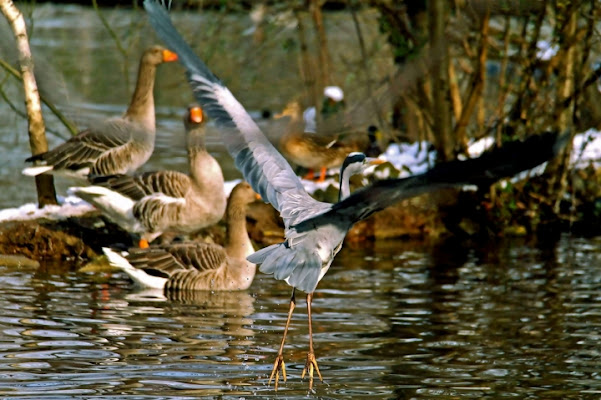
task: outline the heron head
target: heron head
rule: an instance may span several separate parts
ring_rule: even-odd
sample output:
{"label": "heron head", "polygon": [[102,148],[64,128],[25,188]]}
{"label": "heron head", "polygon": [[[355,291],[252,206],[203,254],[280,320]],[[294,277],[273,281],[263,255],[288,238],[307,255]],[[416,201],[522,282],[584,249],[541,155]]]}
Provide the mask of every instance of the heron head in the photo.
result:
{"label": "heron head", "polygon": [[347,174],[349,177],[353,175],[362,173],[370,167],[384,163],[384,161],[380,159],[376,158],[368,157],[364,154],[360,152],[353,152],[348,155],[344,161],[341,170],[341,176]]}

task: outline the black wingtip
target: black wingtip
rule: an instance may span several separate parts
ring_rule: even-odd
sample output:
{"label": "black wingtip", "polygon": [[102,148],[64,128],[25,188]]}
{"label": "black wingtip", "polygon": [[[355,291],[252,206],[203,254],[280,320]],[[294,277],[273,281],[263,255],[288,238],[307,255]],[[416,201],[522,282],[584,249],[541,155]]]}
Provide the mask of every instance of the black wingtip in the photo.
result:
{"label": "black wingtip", "polygon": [[111,180],[116,179],[123,175],[122,174],[102,175],[93,174],[89,174],[87,177],[88,181],[93,185],[98,185],[102,186],[102,185],[110,182]]}
{"label": "black wingtip", "polygon": [[45,151],[45,153],[41,153],[27,158],[24,162],[34,162],[43,160],[43,158],[46,153]]}

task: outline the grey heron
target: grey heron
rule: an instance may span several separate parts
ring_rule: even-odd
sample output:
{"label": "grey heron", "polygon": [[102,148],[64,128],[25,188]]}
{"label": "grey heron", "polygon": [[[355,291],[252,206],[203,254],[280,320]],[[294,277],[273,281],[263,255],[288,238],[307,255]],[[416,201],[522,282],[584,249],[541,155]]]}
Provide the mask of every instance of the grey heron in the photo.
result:
{"label": "grey heron", "polygon": [[[287,331],[295,303],[295,289],[306,291],[309,332],[309,348],[302,377],[308,373],[312,390],[314,370],[323,382],[314,353],[311,317],[311,301],[314,290],[329,268],[349,229],[357,222],[401,200],[439,189],[467,184],[486,184],[538,165],[554,156],[564,143],[555,132],[532,136],[523,142],[513,142],[475,159],[439,164],[424,174],[402,179],[383,180],[350,194],[346,186],[339,202],[333,204],[317,201],[308,194],[288,163],[267,139],[250,116],[229,90],[210,70],[175,29],[165,8],[154,0],[145,0],[144,5],[150,17],[151,23],[160,38],[171,48],[175,50],[187,72],[188,81],[197,100],[218,125],[224,143],[236,166],[257,193],[279,211],[285,226],[285,242],[262,248],[247,259],[259,265],[262,272],[273,275],[275,279],[286,281],[293,289],[284,336],[269,381],[275,379],[276,391],[280,375],[286,381],[285,365],[282,354]],[[342,180],[347,179],[343,171]]]}

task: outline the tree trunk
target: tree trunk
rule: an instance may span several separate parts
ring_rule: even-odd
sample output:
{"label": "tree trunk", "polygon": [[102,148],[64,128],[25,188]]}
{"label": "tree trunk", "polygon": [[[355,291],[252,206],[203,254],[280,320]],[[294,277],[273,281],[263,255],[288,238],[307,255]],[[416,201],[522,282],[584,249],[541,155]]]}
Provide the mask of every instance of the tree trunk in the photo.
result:
{"label": "tree trunk", "polygon": [[463,152],[467,151],[467,136],[466,132],[467,126],[478,103],[482,96],[485,80],[485,65],[487,57],[489,18],[488,12],[482,17],[480,32],[481,35],[476,70],[473,76],[469,93],[460,117],[457,122],[455,128],[455,137]]}
{"label": "tree trunk", "polygon": [[[574,91],[575,85],[574,79],[575,77],[574,65],[575,67],[577,46],[572,39],[576,33],[578,23],[577,19],[578,7],[574,5],[566,17],[565,26],[562,33],[564,43],[569,43],[559,67],[559,83],[557,95],[558,100],[555,112],[556,118],[555,129],[562,133],[572,126],[574,107],[574,99],[565,105],[563,100],[570,98]],[[571,128],[571,137],[560,156],[549,162],[548,169],[556,179],[553,186],[555,198],[554,207],[554,213],[559,214],[560,204],[567,187],[567,181],[570,155],[572,150],[572,142],[575,132]]]}
{"label": "tree trunk", "polygon": [[312,63],[308,50],[308,45],[306,39],[306,31],[300,10],[296,8],[295,13],[298,25],[298,35],[300,47],[299,56],[299,67],[305,88],[306,94],[310,100],[310,104],[314,106],[316,110],[318,109],[321,97],[320,98],[316,82],[314,63]]}
{"label": "tree trunk", "polygon": [[449,55],[447,41],[445,35],[445,30],[447,19],[447,0],[433,0],[428,2],[429,14],[429,24],[432,64],[432,78],[433,130],[440,161],[452,160],[454,153],[454,142],[451,136],[451,114],[452,110],[450,97],[449,68]]}
{"label": "tree trunk", "polygon": [[378,105],[372,86],[372,81],[370,69],[370,65],[368,62],[368,56],[361,28],[356,14],[355,5],[353,0],[347,0],[347,4],[351,15],[359,43],[359,47],[361,54],[361,63],[363,71],[365,75],[366,89],[366,97],[371,100],[373,113],[377,118],[380,129],[386,129],[387,127],[384,122],[380,108]]}
{"label": "tree trunk", "polygon": [[[311,12],[316,31],[317,44],[319,51],[319,67],[318,69],[320,74],[317,86],[320,94],[323,94],[324,87],[331,83],[330,60],[327,42],[327,37],[325,32],[325,28],[323,24],[323,17],[322,10],[323,0],[311,0],[310,7]],[[318,126],[321,120],[320,116],[321,114],[321,105],[320,103],[316,114]]]}
{"label": "tree trunk", "polygon": [[[0,0],[0,9],[8,21],[15,36],[19,55],[19,62],[24,86],[26,106],[28,118],[28,126],[30,145],[33,155],[48,151],[48,146],[45,134],[45,124],[42,116],[40,99],[34,75],[34,68],[33,61],[29,45],[25,22],[23,16],[11,0]],[[52,175],[38,175],[35,179],[38,197],[38,202],[40,207],[50,204],[57,204],[55,190]]]}

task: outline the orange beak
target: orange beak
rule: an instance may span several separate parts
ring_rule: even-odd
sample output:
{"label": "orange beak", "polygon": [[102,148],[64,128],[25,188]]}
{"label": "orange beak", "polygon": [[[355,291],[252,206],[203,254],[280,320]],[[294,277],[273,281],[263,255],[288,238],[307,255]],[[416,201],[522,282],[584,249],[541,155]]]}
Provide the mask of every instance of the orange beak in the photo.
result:
{"label": "orange beak", "polygon": [[260,194],[256,193],[255,196],[256,200],[262,200],[262,198]]}
{"label": "orange beak", "polygon": [[189,108],[189,120],[195,123],[201,123],[203,120],[203,113],[202,108],[198,106],[194,106]]}
{"label": "orange beak", "polygon": [[163,62],[171,62],[179,60],[177,54],[169,50],[166,49],[162,51],[163,57]]}
{"label": "orange beak", "polygon": [[371,165],[380,165],[386,162],[386,161],[383,160],[378,158],[370,158],[368,163]]}

